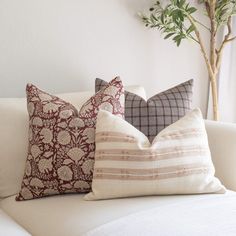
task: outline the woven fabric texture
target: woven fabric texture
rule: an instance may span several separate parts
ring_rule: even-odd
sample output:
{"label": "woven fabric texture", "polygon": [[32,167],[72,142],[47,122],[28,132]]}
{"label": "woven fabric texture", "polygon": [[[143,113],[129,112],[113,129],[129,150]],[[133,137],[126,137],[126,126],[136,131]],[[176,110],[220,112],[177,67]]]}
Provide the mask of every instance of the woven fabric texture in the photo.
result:
{"label": "woven fabric texture", "polygon": [[[162,130],[166,127],[175,122],[187,114],[191,109],[193,90],[193,80],[189,80],[174,87],[153,96],[146,101],[139,96],[130,92],[125,91],[125,120],[131,124],[140,131],[146,135],[151,143],[156,135]],[[95,88],[96,92],[103,88],[107,85],[107,82],[101,79],[97,78],[95,82]]]}
{"label": "woven fabric texture", "polygon": [[98,115],[96,129],[95,139],[96,145],[95,160],[92,184],[92,192],[85,196],[85,200],[93,200],[115,198],[154,195],[185,194],[213,193],[224,193],[225,189],[219,180],[214,176],[215,170],[211,158],[211,154],[209,149],[208,140],[203,118],[199,109],[194,109],[178,121],[161,131],[155,138],[151,144],[145,135],[124,120],[106,111],[100,110]]}

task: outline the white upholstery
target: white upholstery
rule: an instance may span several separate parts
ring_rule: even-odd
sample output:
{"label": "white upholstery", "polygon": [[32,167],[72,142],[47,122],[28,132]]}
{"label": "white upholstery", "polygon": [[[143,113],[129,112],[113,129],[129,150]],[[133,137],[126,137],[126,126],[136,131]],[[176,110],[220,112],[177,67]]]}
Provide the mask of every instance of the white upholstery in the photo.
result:
{"label": "white upholstery", "polygon": [[150,209],[125,216],[102,225],[90,231],[82,236],[121,236],[125,235],[138,236],[199,236],[236,236],[236,193],[230,194],[206,196],[200,196],[196,199],[188,200],[181,202],[177,199],[175,203],[161,206],[157,205]]}
{"label": "white upholstery", "polygon": [[150,209],[157,207],[165,206],[180,203],[184,201],[189,201],[210,198],[220,197],[225,196],[220,194],[189,195],[173,196],[153,196],[147,197],[127,198],[110,200],[88,201],[83,200],[83,194],[68,194],[66,195],[56,196],[20,202],[16,202],[13,196],[2,201],[2,208],[30,233],[35,236],[80,236],[89,231],[101,225],[124,216],[137,212]]}
{"label": "white upholstery", "polygon": [[[2,99],[0,101],[0,188],[0,198],[4,198],[0,203],[0,236],[30,235],[26,231],[35,236],[44,236],[48,235],[53,236],[78,236],[100,225],[129,214],[158,206],[162,206],[183,201],[208,197],[210,195],[170,196],[163,196],[132,198],[110,200],[90,202],[82,200],[83,196],[78,194],[55,196],[39,199],[21,202],[16,202],[14,194],[18,192],[22,178],[27,151],[27,141],[28,119],[25,99],[19,98]],[[228,124],[210,121],[205,121],[212,157],[216,170],[216,175],[228,189],[236,190],[236,124]],[[78,108],[94,93],[92,92],[81,92],[79,93],[61,94],[60,97],[72,103]],[[145,90],[141,87],[131,87],[129,91],[136,93],[145,98]],[[4,210],[8,215],[3,212]]]}
{"label": "white upholstery", "polygon": [[10,217],[1,209],[0,210],[0,236],[29,236],[30,234],[19,225]]}
{"label": "white upholstery", "polygon": [[[0,98],[0,110],[1,114],[0,119],[0,198],[2,198],[16,194],[19,190],[20,186],[23,176],[27,152],[28,138],[28,115],[26,105],[26,99],[22,98]],[[59,94],[58,96],[63,99],[71,103],[78,109],[95,93],[93,92],[80,92],[76,93]],[[128,91],[135,93],[141,96],[146,99],[145,91],[143,87],[137,86],[132,86],[124,88]]]}
{"label": "white upholstery", "polygon": [[216,171],[216,175],[221,181],[225,186],[227,188],[236,191],[236,124],[218,122],[214,121],[210,121],[206,120],[205,123],[208,136],[209,143],[213,161]]}

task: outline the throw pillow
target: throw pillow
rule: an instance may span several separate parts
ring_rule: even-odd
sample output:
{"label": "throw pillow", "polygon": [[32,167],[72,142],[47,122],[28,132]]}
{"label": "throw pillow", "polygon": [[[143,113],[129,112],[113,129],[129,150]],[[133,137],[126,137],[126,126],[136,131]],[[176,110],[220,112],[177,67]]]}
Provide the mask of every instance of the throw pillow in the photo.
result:
{"label": "throw pillow", "polygon": [[69,103],[55,96],[49,94],[37,88],[36,86],[28,84],[26,89],[27,95],[27,104],[29,116],[29,138],[28,155],[26,163],[25,171],[20,192],[15,200],[23,200],[36,198],[55,194],[70,193],[74,192],[81,193],[90,191],[94,161],[94,155],[95,145],[94,140],[96,119],[99,109],[104,109],[118,116],[123,117],[124,109],[123,105],[124,101],[124,94],[122,82],[119,78],[115,78],[105,87],[88,100],[78,112],[75,107]]}
{"label": "throw pillow", "polygon": [[[141,97],[137,95],[127,91],[125,91],[125,120],[131,124],[146,135],[149,139],[149,141],[153,141],[155,137],[161,130],[178,120],[186,114],[191,109],[193,90],[193,79],[185,82],[167,90],[156,95],[150,98],[146,101]],[[106,82],[100,79],[96,79],[95,84],[95,90],[98,91],[108,84]]]}
{"label": "throw pillow", "polygon": [[90,200],[152,195],[183,194],[216,193],[224,193],[225,189],[220,182],[214,175],[215,170],[212,161],[203,119],[199,109],[195,109],[178,121],[160,132],[151,144],[146,136],[124,120],[106,111],[100,111],[98,116],[95,139],[96,145],[95,162],[92,186],[92,192],[85,196],[85,200]]}

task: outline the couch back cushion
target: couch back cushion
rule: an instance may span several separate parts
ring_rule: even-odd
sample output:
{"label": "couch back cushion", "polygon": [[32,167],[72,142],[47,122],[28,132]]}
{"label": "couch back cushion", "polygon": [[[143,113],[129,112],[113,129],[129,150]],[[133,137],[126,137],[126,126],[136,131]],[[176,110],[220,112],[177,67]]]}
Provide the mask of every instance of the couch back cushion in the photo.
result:
{"label": "couch back cushion", "polygon": [[[26,98],[0,98],[0,109],[1,113],[0,118],[0,198],[4,198],[13,195],[17,194],[19,192],[24,172],[25,164],[27,155],[28,143],[28,116]],[[79,110],[84,103],[95,93],[91,91],[85,92],[70,93],[60,94],[56,95],[64,100],[70,102],[75,108]],[[125,88],[131,92],[136,93],[145,98],[146,96],[143,87],[137,86],[130,86]]]}

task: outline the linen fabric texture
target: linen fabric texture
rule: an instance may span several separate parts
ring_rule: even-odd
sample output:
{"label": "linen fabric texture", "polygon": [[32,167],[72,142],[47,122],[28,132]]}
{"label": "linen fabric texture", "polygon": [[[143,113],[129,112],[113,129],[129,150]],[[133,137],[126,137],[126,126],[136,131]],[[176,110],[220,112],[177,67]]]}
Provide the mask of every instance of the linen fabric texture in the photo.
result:
{"label": "linen fabric texture", "polygon": [[98,115],[95,140],[96,144],[95,161],[92,186],[92,192],[85,196],[85,200],[91,200],[115,198],[152,195],[185,194],[214,193],[224,193],[225,189],[219,180],[214,176],[215,170],[212,162],[203,118],[199,109],[194,109],[183,118],[161,131],[155,138],[151,144],[147,137],[142,133],[123,119],[117,117],[106,111],[100,111]]}
{"label": "linen fabric texture", "polygon": [[119,78],[115,78],[105,87],[89,99],[82,107],[79,111],[71,104],[55,96],[49,94],[39,89],[35,85],[28,84],[26,89],[27,95],[27,105],[29,116],[29,140],[28,153],[24,175],[20,192],[15,200],[26,200],[50,195],[75,192],[81,193],[90,191],[94,161],[94,155],[95,145],[94,141],[96,120],[99,109],[104,109],[120,117],[124,117],[124,91],[122,83]]}
{"label": "linen fabric texture", "polygon": [[[133,93],[125,91],[125,120],[131,124],[146,135],[149,139],[149,141],[153,141],[153,140],[158,133],[166,127],[175,122],[184,116],[187,112],[191,110],[193,90],[193,80],[189,80],[174,87],[162,92],[157,94],[150,98],[146,101],[141,97]],[[101,79],[97,78],[95,81],[95,91],[98,91],[106,86],[107,82]]]}

